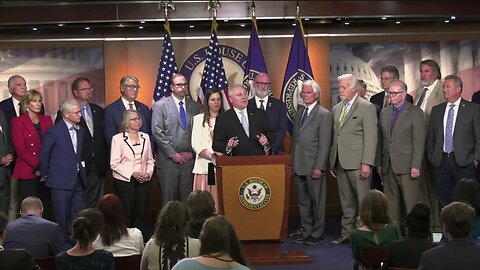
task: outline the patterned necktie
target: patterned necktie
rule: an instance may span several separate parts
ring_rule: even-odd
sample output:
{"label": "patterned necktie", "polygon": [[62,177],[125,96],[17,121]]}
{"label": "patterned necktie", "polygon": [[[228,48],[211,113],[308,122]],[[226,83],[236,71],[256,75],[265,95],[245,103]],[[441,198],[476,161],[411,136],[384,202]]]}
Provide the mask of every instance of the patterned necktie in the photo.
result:
{"label": "patterned necktie", "polygon": [[179,108],[180,116],[182,123],[184,129],[185,129],[187,124],[186,121],[187,123],[186,117],[186,113],[183,105],[183,101],[180,101],[179,104]]}
{"label": "patterned necktie", "polygon": [[346,118],[347,113],[348,109],[348,102],[344,102],[343,107],[342,105],[342,109],[340,113],[339,120],[339,124],[341,128],[342,126],[343,125]]}
{"label": "patterned necktie", "polygon": [[248,121],[245,114],[245,111],[241,111],[239,112],[241,115],[241,123],[245,132],[248,137],[249,137],[249,126]]}
{"label": "patterned necktie", "polygon": [[129,110],[134,110],[133,103],[128,103],[129,107]]}
{"label": "patterned necktie", "polygon": [[448,112],[446,125],[445,136],[445,151],[446,153],[450,153],[454,151],[453,144],[453,130],[454,112],[454,108],[455,104],[450,104],[450,107]]}
{"label": "patterned necktie", "polygon": [[428,88],[424,88],[424,89],[416,105],[416,106],[421,107],[422,104],[425,97],[426,93],[428,90]]}
{"label": "patterned necktie", "polygon": [[387,107],[389,104],[389,94],[387,91],[385,94],[383,108]]}
{"label": "patterned necktie", "polygon": [[263,104],[264,102],[264,100],[258,100],[260,101],[260,105],[259,109],[264,110],[265,110],[265,108]]}
{"label": "patterned necktie", "polygon": [[303,126],[303,125],[306,120],[308,116],[308,107],[306,107],[302,116],[301,122],[301,126]]}
{"label": "patterned necktie", "polygon": [[82,109],[84,110],[83,113],[84,119],[86,123],[88,129],[92,137],[93,137],[93,130],[94,132],[93,124],[92,120],[89,114],[86,106]]}

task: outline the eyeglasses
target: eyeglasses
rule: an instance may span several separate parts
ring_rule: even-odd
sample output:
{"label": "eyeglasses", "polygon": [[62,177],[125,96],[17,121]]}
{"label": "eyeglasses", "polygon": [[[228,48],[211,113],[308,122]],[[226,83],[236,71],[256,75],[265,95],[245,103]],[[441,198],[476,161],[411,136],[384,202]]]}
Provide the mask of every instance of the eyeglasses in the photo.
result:
{"label": "eyeglasses", "polygon": [[128,88],[134,90],[139,90],[140,88],[140,86],[136,85],[122,85],[126,88]]}
{"label": "eyeglasses", "polygon": [[391,91],[393,92],[387,92],[390,97],[394,97],[399,94],[403,93],[405,92],[395,92]]}
{"label": "eyeglasses", "polygon": [[176,87],[181,88],[185,88],[189,85],[186,83],[179,83],[177,84],[172,84]]}
{"label": "eyeglasses", "polygon": [[82,88],[80,89],[75,89],[78,91],[88,91],[92,92],[95,90],[92,88]]}
{"label": "eyeglasses", "polygon": [[272,84],[269,82],[263,82],[253,81],[260,86],[269,86]]}

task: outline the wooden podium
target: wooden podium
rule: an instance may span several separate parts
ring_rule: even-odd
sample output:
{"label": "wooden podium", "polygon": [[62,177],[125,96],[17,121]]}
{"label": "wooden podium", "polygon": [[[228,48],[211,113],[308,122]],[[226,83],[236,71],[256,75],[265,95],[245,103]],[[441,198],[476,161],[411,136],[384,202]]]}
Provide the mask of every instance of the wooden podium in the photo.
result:
{"label": "wooden podium", "polygon": [[289,155],[279,155],[275,156],[230,156],[218,157],[216,161],[216,175],[220,214],[224,214],[232,223],[245,249],[250,265],[271,264],[302,264],[311,263],[310,257],[300,250],[282,253],[280,249],[280,243],[287,239],[288,209],[290,184],[291,180],[291,159]]}

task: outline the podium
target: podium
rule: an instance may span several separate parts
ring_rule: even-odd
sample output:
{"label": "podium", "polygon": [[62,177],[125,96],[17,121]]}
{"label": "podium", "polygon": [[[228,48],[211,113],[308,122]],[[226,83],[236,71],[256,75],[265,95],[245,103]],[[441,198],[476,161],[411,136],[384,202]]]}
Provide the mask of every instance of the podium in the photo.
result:
{"label": "podium", "polygon": [[275,156],[230,156],[218,157],[216,161],[216,182],[219,200],[219,211],[226,216],[234,226],[239,238],[242,242],[250,265],[273,264],[302,264],[311,263],[310,257],[300,250],[290,251],[282,253],[280,249],[281,242],[287,239],[289,194],[291,178],[291,159],[289,155],[279,155]]}

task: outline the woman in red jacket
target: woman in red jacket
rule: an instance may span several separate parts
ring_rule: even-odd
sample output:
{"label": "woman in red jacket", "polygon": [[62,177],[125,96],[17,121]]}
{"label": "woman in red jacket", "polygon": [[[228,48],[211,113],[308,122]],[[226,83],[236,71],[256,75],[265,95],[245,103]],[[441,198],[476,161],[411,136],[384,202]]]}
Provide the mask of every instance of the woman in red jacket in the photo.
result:
{"label": "woman in red jacket", "polygon": [[13,118],[11,124],[12,140],[16,154],[15,169],[14,167],[13,177],[18,179],[19,187],[19,202],[29,196],[38,196],[46,206],[50,203],[48,192],[40,181],[41,177],[38,169],[39,163],[39,157],[42,138],[46,131],[53,123],[51,118],[40,114],[43,99],[41,93],[35,90],[29,90],[20,102],[20,116]]}

